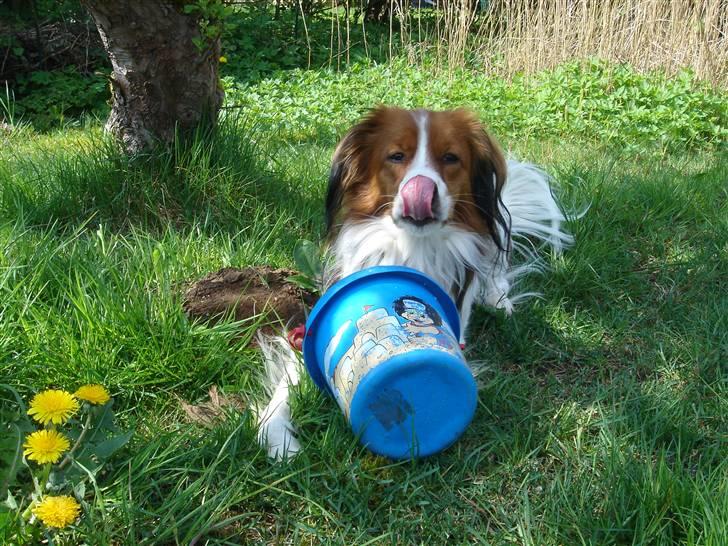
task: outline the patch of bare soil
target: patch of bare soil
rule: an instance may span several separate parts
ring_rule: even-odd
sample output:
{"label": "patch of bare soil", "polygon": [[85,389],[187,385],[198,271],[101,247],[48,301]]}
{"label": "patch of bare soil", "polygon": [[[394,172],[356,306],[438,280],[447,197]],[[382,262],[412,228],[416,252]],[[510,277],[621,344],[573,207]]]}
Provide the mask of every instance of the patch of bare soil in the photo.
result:
{"label": "patch of bare soil", "polygon": [[305,322],[307,310],[315,304],[317,296],[288,281],[288,277],[295,275],[296,271],[285,269],[274,269],[263,265],[241,269],[233,268],[224,268],[195,282],[186,290],[183,300],[183,307],[188,317],[193,320],[212,321],[218,320],[225,316],[233,316],[237,320],[251,319],[256,321],[262,318],[269,331],[288,325],[292,327]]}

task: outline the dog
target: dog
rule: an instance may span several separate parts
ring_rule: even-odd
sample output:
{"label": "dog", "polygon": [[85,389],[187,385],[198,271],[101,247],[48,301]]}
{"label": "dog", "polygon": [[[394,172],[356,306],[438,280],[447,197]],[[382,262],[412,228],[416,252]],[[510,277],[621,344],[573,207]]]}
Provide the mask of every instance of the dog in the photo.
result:
{"label": "dog", "polygon": [[[350,129],[337,146],[332,161],[325,204],[328,260],[325,270],[325,285],[362,269],[379,265],[409,266],[435,279],[450,295],[458,308],[462,329],[460,342],[463,347],[473,305],[479,302],[511,314],[516,299],[508,294],[515,279],[540,267],[535,245],[548,244],[558,253],[574,241],[562,227],[566,219],[552,192],[549,175],[535,166],[506,158],[495,139],[487,132],[477,117],[467,110],[436,111],[378,107]],[[258,414],[259,442],[274,459],[292,458],[301,448],[290,417],[289,388],[300,380],[300,358],[284,336],[259,340],[265,357],[270,400]],[[519,266],[510,265],[516,250],[527,257]]]}

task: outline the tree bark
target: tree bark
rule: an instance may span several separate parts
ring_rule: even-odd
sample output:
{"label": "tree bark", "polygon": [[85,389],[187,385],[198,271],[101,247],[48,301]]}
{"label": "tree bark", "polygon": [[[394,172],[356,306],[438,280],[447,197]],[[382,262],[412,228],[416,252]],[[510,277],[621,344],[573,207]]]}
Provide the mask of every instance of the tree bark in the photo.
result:
{"label": "tree bark", "polygon": [[197,16],[182,13],[183,2],[169,0],[81,0],[96,22],[102,41],[111,61],[113,71],[111,76],[112,110],[105,129],[118,138],[128,153],[133,154],[152,148],[157,142],[168,143],[173,141],[176,130],[186,131],[201,124],[214,124],[224,95],[220,86],[218,69],[220,52],[220,39],[204,40],[205,46],[202,51],[192,40],[201,38]]}

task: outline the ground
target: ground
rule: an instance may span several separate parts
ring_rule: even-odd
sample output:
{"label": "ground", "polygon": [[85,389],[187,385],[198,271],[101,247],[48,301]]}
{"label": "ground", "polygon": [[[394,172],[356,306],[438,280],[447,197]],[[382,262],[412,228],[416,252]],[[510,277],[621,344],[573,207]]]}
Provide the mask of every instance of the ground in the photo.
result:
{"label": "ground", "polygon": [[315,296],[299,287],[288,279],[298,273],[294,270],[257,266],[243,269],[233,268],[224,268],[195,282],[185,291],[183,305],[185,311],[190,318],[203,320],[220,319],[228,316],[244,323],[259,322],[266,325],[269,332],[305,323],[307,312],[315,302]]}

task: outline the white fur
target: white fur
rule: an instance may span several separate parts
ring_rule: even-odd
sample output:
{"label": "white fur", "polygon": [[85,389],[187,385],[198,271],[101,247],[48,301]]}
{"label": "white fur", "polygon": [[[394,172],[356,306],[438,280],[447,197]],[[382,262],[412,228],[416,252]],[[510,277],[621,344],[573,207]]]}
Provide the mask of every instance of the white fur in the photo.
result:
{"label": "white fur", "polygon": [[557,253],[573,243],[573,237],[561,229],[561,225],[565,218],[553,196],[549,177],[544,171],[533,165],[511,159],[507,161],[507,179],[502,192],[502,200],[504,205],[511,217],[512,238],[529,238],[549,243]]}
{"label": "white fur", "polygon": [[[365,268],[378,265],[401,265],[420,270],[438,282],[455,300],[469,269],[475,274],[461,305],[461,343],[464,339],[473,304],[479,301],[511,313],[514,302],[531,294],[524,294],[511,298],[509,294],[512,284],[523,274],[544,268],[535,252],[536,244],[549,244],[557,253],[573,242],[572,237],[561,228],[564,217],[552,194],[548,175],[533,165],[512,160],[507,161],[508,173],[501,196],[511,227],[511,239],[504,242],[508,251],[499,250],[492,239],[442,221],[448,217],[453,203],[446,185],[427,157],[427,112],[416,110],[413,114],[419,129],[417,153],[399,187],[414,176],[423,175],[433,179],[438,186],[439,210],[447,213],[438,221],[419,227],[402,221],[402,203],[398,194],[393,201],[392,214],[361,221],[343,223],[331,248],[331,260],[325,272],[325,286],[338,279]],[[259,340],[266,358],[271,400],[259,414],[259,440],[270,456],[279,459],[293,457],[300,449],[290,417],[289,387],[298,383],[300,377],[299,360],[284,337]],[[511,252],[521,253],[520,265],[511,266]]]}
{"label": "white fur", "polygon": [[[423,110],[416,110],[412,114],[418,129],[418,142],[416,152],[408,169],[400,182],[397,194],[394,198],[392,205],[392,217],[397,220],[397,224],[404,230],[415,237],[425,237],[439,228],[442,222],[450,216],[455,201],[450,196],[445,182],[435,168],[429,153],[428,113]],[[404,205],[401,196],[402,187],[415,176],[425,176],[434,182],[437,188],[437,196],[438,204],[432,208],[438,211],[435,223],[420,227],[416,227],[407,222],[400,222],[404,212]]]}
{"label": "white fur", "polygon": [[389,215],[358,223],[344,224],[332,248],[334,258],[332,266],[337,270],[330,278],[343,277],[362,269],[378,265],[403,265],[422,271],[439,283],[453,298],[457,297],[458,287],[464,286],[468,269],[475,271],[475,277],[463,304],[462,323],[461,342],[464,342],[464,328],[473,302],[483,286],[492,305],[510,310],[510,303],[503,296],[509,283],[505,279],[505,259],[491,241],[475,233],[447,224],[439,228],[432,237],[415,236],[407,229],[396,224]]}
{"label": "white fur", "polygon": [[257,336],[258,343],[263,353],[266,366],[264,384],[270,399],[267,405],[261,410],[257,411],[258,433],[258,440],[260,445],[265,446],[269,456],[277,460],[290,459],[300,450],[300,445],[295,435],[295,428],[291,421],[289,401],[290,387],[297,385],[300,379],[300,363],[299,358],[284,336],[265,336],[259,332]]}

